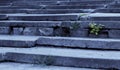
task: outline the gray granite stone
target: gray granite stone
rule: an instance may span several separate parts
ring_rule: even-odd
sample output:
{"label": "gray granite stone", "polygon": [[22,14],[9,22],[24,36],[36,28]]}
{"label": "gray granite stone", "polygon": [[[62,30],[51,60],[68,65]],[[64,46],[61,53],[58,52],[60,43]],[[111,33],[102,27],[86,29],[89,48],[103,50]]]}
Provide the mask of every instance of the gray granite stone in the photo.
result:
{"label": "gray granite stone", "polygon": [[35,27],[26,27],[23,32],[23,35],[37,35],[37,28]]}
{"label": "gray granite stone", "polygon": [[94,38],[108,38],[108,34],[101,34],[97,35],[93,34],[89,34],[88,38],[89,37]]}
{"label": "gray granite stone", "polygon": [[65,37],[40,37],[38,41],[37,42],[38,45],[50,45],[64,47],[70,47],[85,48],[90,48],[105,49],[115,49],[119,50],[120,49],[119,44],[120,46],[120,40],[118,39],[107,39],[93,38],[79,38]]}
{"label": "gray granite stone", "polygon": [[80,14],[8,14],[9,18],[7,19],[12,20],[18,20],[31,21],[70,21],[70,20],[74,21],[78,20],[78,15]]}
{"label": "gray granite stone", "polygon": [[112,38],[120,38],[120,30],[109,30],[109,37]]}
{"label": "gray granite stone", "polygon": [[9,27],[9,26],[16,27],[60,27],[62,23],[61,21],[0,21],[0,26],[4,26]]}
{"label": "gray granite stone", "polygon": [[54,28],[54,36],[64,36],[67,37],[65,36],[70,36],[70,29],[65,27],[56,27],[58,28]]}
{"label": "gray granite stone", "polygon": [[10,28],[8,27],[0,27],[0,34],[9,34],[10,32]]}
{"label": "gray granite stone", "polygon": [[4,15],[0,14],[0,20],[6,20],[8,18],[7,15]]}
{"label": "gray granite stone", "polygon": [[40,27],[42,28],[38,28],[38,33],[37,31],[38,35],[43,36],[49,36],[53,35],[53,28],[44,28]]}
{"label": "gray granite stone", "polygon": [[36,42],[35,44],[36,40],[40,37],[36,37],[32,36],[33,37],[29,36],[16,36],[12,35],[14,36],[8,35],[0,35],[0,46],[5,47],[21,47],[19,48],[27,47],[31,47],[35,46]]}
{"label": "gray granite stone", "polygon": [[94,9],[104,7],[101,5],[62,5],[58,6],[60,5],[54,5],[56,6],[52,5],[48,6],[48,5],[43,8],[45,9]]}
{"label": "gray granite stone", "polygon": [[[116,21],[77,21],[77,23],[79,23],[81,29],[85,29],[89,28],[89,24],[92,23],[98,24],[99,26],[99,24],[104,25],[104,28],[109,29],[120,29],[120,22]],[[73,26],[74,20],[73,22],[71,21],[64,21],[66,22],[62,22],[62,27],[71,27],[72,24]]]}
{"label": "gray granite stone", "polygon": [[15,69],[20,70],[100,70],[98,69],[85,68],[81,68],[69,67],[55,66],[45,66],[38,64],[39,65],[35,64],[37,65],[30,64],[20,63],[6,62],[4,63],[0,63],[0,69],[3,70],[17,70]]}
{"label": "gray granite stone", "polygon": [[23,28],[13,28],[13,30],[12,34],[17,35],[22,35],[23,31]]}
{"label": "gray granite stone", "polygon": [[79,29],[75,30],[71,30],[70,36],[75,37],[88,37],[88,29]]}
{"label": "gray granite stone", "polygon": [[[116,68],[120,69],[120,59],[119,55],[120,53],[117,51],[108,51],[104,50],[106,51],[98,50],[100,51],[96,50],[90,50],[78,49],[80,50],[74,49],[65,49],[61,48],[63,49],[57,48],[43,48],[43,46],[38,48],[19,49],[11,48],[12,49],[5,48],[1,48],[0,50],[7,50],[8,54],[7,52],[6,55],[5,59],[8,60],[18,62],[33,63],[37,62],[39,64],[43,64],[40,62],[44,60],[43,59],[46,57],[48,58],[49,57],[52,59],[45,59],[45,61],[49,61],[51,60],[54,61],[50,64],[53,65],[63,66],[72,67],[79,67],[96,68]],[[81,53],[83,54],[80,54]]]}
{"label": "gray granite stone", "polygon": [[0,61],[4,61],[4,55],[5,57],[4,53],[0,53]]}

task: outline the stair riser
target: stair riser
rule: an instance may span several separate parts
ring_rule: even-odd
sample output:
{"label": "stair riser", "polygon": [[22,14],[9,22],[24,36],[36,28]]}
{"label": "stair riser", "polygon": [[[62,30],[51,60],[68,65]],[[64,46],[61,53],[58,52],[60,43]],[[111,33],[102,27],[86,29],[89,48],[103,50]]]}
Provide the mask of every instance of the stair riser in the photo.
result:
{"label": "stair riser", "polygon": [[120,9],[97,9],[99,10],[95,10],[94,13],[119,13],[120,11]]}
{"label": "stair riser", "polygon": [[26,48],[35,46],[35,42],[33,41],[27,41],[29,42],[21,41],[10,41],[4,40],[0,40],[0,46],[7,47],[14,47],[19,48],[17,47],[23,48],[21,47],[26,47]]}
{"label": "stair riser", "polygon": [[11,13],[12,14],[17,13],[21,13],[34,14],[58,14],[71,13],[86,13],[90,11],[85,11],[81,9],[68,9],[70,10],[65,9],[61,10],[57,9],[45,9],[47,10],[43,9],[40,10],[34,9],[27,10],[23,9],[2,9],[1,8],[0,13],[5,14],[10,14]]}
{"label": "stair riser", "polygon": [[[75,67],[82,67],[97,68],[117,68],[119,69],[120,68],[119,64],[120,66],[120,60],[116,60],[102,59],[87,58],[78,58],[70,57],[58,56],[54,56],[40,55],[29,54],[15,53],[7,53],[5,59],[6,60],[17,62],[28,63],[34,63],[41,64],[41,62],[42,62],[44,63],[42,64],[55,65],[60,66]],[[43,61],[47,62],[45,64]]]}
{"label": "stair riser", "polygon": [[71,21],[69,20],[74,21],[78,20],[78,16],[76,15],[68,15],[66,16],[9,16],[9,18],[7,19],[12,20],[17,20],[30,21]]}
{"label": "stair riser", "polygon": [[104,49],[115,49],[119,50],[120,48],[119,49],[120,42],[118,41],[106,41],[102,40],[104,41],[94,40],[87,40],[83,39],[79,40],[81,39],[77,40],[71,39],[57,38],[58,39],[52,38],[39,38],[38,42],[37,40],[37,45],[49,45],[63,47],[79,48],[89,48]]}

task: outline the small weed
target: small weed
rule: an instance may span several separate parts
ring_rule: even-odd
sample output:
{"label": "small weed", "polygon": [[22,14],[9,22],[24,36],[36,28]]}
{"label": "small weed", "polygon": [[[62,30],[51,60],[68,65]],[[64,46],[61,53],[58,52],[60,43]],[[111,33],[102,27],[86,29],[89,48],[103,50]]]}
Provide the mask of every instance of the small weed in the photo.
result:
{"label": "small weed", "polygon": [[92,34],[98,35],[100,32],[104,27],[105,26],[101,24],[91,23],[89,25],[91,35]]}

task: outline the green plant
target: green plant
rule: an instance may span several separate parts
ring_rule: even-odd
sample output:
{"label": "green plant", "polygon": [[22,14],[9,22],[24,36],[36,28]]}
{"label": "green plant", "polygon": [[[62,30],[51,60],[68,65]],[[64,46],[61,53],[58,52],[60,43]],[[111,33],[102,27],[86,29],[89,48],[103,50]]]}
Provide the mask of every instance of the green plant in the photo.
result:
{"label": "green plant", "polygon": [[75,30],[79,29],[80,27],[80,23],[74,22],[74,24],[73,22],[70,28],[70,29]]}
{"label": "green plant", "polygon": [[104,27],[105,26],[101,24],[91,23],[89,25],[91,35],[92,34],[98,35],[100,32]]}

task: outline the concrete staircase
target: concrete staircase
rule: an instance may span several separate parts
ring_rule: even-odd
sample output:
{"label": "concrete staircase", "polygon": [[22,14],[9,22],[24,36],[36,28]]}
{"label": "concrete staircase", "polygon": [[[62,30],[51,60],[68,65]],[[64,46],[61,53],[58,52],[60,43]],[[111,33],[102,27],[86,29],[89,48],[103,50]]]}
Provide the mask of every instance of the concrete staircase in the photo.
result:
{"label": "concrete staircase", "polygon": [[[18,63],[14,65],[23,65],[19,63],[37,64],[50,65],[51,65],[50,69],[54,70],[54,68],[58,69],[62,67],[52,67],[55,66],[59,66],[66,67],[61,69],[63,70],[67,70],[65,69],[72,70],[119,70],[120,68],[120,14],[120,1],[118,0],[1,0],[0,3],[0,60],[1,62],[0,67],[5,64],[11,64],[15,64],[10,62],[15,62]],[[28,65],[24,64],[22,64],[26,67]],[[20,66],[20,68],[25,68],[21,66]],[[28,69],[26,68],[26,70],[30,70]]]}

